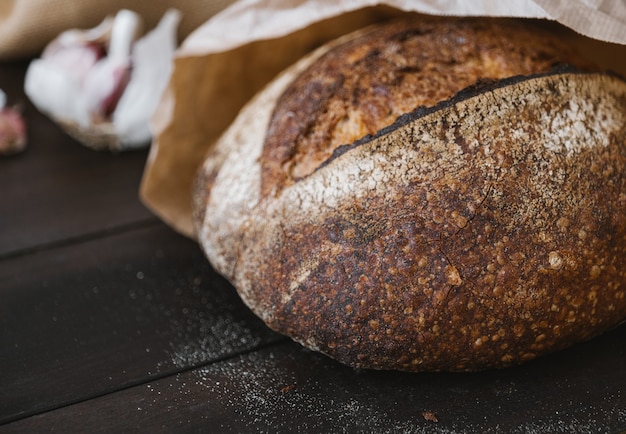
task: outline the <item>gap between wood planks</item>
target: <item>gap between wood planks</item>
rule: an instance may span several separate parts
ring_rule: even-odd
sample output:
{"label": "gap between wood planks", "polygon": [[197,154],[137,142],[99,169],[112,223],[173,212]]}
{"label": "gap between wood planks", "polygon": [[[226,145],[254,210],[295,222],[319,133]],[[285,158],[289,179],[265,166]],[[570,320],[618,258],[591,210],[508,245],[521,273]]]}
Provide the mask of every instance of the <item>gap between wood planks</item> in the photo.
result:
{"label": "gap between wood planks", "polygon": [[156,217],[149,218],[140,220],[133,222],[89,232],[59,240],[47,242],[40,244],[3,253],[0,253],[0,261],[22,257],[32,254],[91,241],[105,238],[111,236],[157,226],[163,223]]}

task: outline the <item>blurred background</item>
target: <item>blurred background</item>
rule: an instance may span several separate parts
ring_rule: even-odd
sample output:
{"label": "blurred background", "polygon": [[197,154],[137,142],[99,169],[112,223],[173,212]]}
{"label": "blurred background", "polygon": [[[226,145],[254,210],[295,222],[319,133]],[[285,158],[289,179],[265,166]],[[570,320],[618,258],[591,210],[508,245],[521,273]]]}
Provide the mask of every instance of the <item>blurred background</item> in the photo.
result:
{"label": "blurred background", "polygon": [[183,16],[179,29],[179,40],[181,40],[206,20],[236,0],[98,0],[0,0],[0,60],[16,60],[22,58],[33,57],[39,54],[46,44],[64,30],[71,28],[88,28],[96,26],[108,15],[113,15],[122,8],[132,9],[144,18],[146,30],[153,28],[168,8],[175,8],[181,11]]}

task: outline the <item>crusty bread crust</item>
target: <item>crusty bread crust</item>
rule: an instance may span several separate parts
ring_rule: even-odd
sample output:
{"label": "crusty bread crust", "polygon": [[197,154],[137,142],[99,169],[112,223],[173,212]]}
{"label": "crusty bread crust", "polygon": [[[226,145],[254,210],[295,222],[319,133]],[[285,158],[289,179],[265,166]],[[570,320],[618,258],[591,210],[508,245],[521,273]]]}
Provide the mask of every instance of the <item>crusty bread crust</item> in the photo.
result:
{"label": "crusty bread crust", "polygon": [[421,106],[430,107],[450,98],[463,89],[481,80],[489,80],[548,72],[562,63],[588,69],[590,65],[562,41],[543,29],[514,20],[500,19],[448,19],[433,17],[428,19],[395,21],[383,26],[374,26],[359,37],[341,44],[330,51],[295,78],[277,102],[269,127],[262,155],[263,193],[274,192],[311,172],[327,159],[338,146],[351,143],[369,134],[374,134],[392,123],[400,116]]}
{"label": "crusty bread crust", "polygon": [[475,86],[431,108],[413,110],[374,135],[340,147],[340,142],[312,169],[301,176],[267,175],[268,159],[279,158],[268,150],[272,118],[280,109],[276,104],[299,75],[344,40],[318,51],[283,74],[247,106],[225,135],[207,160],[196,185],[196,216],[200,243],[215,268],[231,280],[249,307],[274,329],[352,366],[381,369],[463,371],[513,365],[595,336],[626,318],[626,81],[603,73],[561,72],[544,73]]}

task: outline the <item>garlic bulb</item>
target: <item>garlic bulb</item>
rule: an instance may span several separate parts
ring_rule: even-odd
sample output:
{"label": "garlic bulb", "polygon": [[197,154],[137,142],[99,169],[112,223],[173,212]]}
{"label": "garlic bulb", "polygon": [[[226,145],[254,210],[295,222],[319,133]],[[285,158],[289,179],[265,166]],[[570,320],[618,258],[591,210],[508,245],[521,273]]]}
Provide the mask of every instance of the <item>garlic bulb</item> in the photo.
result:
{"label": "garlic bulb", "polygon": [[26,128],[24,119],[18,109],[6,106],[7,100],[6,94],[0,89],[0,155],[12,155],[23,151],[26,147],[27,142],[26,137]]}
{"label": "garlic bulb", "polygon": [[147,146],[151,141],[150,120],[171,73],[171,61],[177,46],[176,35],[180,14],[176,9],[167,11],[155,29],[142,37],[142,18],[131,10],[121,10],[113,17],[108,17],[96,27],[86,30],[73,29],[62,33],[46,47],[40,58],[32,61],[28,68],[25,80],[25,92],[37,108],[57,122],[71,135],[87,146],[95,149],[126,150]]}

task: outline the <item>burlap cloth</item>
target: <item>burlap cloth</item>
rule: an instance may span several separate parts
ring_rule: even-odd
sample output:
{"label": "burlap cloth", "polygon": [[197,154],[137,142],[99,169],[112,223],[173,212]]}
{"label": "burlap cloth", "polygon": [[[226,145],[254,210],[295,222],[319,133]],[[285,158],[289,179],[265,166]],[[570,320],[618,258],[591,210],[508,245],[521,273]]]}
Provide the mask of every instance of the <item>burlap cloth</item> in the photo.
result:
{"label": "burlap cloth", "polygon": [[72,28],[87,28],[96,26],[105,16],[115,14],[119,9],[126,8],[135,11],[144,18],[146,31],[153,28],[168,8],[176,8],[183,13],[179,34],[181,40],[212,16],[233,2],[232,0],[70,0],[0,0],[0,60],[11,60],[36,56],[44,47],[49,42],[62,31]]}

